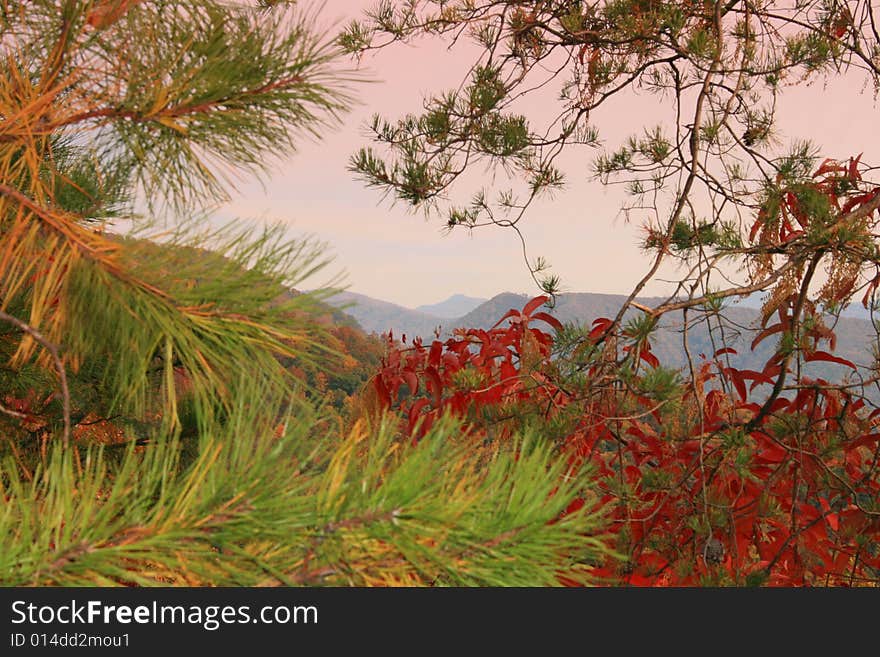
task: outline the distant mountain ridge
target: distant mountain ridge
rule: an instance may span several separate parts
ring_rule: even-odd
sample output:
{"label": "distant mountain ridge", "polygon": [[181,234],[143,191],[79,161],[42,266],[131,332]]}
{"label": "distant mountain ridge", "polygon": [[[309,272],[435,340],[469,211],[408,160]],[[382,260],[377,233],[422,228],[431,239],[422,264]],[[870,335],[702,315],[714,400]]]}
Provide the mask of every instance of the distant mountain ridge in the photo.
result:
{"label": "distant mountain ridge", "polygon": [[398,337],[404,334],[414,337],[421,336],[426,340],[433,337],[438,329],[449,321],[443,318],[357,293],[344,291],[326,299],[327,303],[338,308],[355,319],[362,329],[368,333],[384,334],[392,331]]}
{"label": "distant mountain ridge", "polygon": [[418,306],[416,310],[423,313],[442,318],[453,319],[462,317],[478,307],[488,301],[489,299],[473,297],[461,294],[455,294],[443,301],[433,304],[429,304]]}
{"label": "distant mountain ridge", "polygon": [[[490,329],[510,308],[521,309],[531,296],[506,292],[496,295],[459,317],[445,317],[375,299],[361,294],[346,292],[329,299],[329,303],[338,307],[355,319],[366,332],[382,334],[392,330],[396,338],[406,335],[409,339],[419,336],[427,343],[437,335],[447,338],[456,327]],[[776,347],[776,335],[766,339],[752,351],[751,344],[756,334],[759,311],[751,304],[732,303],[724,312],[725,319],[721,328],[714,317],[711,334],[707,327],[706,318],[694,310],[688,316],[687,346],[694,360],[702,354],[710,356],[722,345],[736,349],[739,354],[730,358],[734,367],[760,370]],[[566,293],[558,296],[556,306],[549,312],[563,322],[589,326],[598,317],[614,317],[626,299],[626,295],[587,293]],[[869,320],[843,315],[834,326],[838,339],[835,354],[859,364],[866,365],[872,361],[870,337],[874,333]],[[682,312],[664,315],[652,340],[654,352],[664,365],[679,368],[687,363],[683,339]],[[827,363],[809,363],[810,375],[838,379],[849,372],[844,366]],[[667,300],[660,297],[642,297],[639,302],[650,307]],[[627,317],[635,316],[639,311],[631,308]]]}

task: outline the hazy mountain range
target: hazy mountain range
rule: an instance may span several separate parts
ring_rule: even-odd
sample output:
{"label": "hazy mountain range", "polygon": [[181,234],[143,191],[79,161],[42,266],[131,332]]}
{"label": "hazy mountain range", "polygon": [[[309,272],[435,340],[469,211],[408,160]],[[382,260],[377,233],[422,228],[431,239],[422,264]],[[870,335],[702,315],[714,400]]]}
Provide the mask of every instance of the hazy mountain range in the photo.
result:
{"label": "hazy mountain range", "polygon": [[[366,332],[382,334],[392,330],[396,338],[405,334],[409,339],[420,335],[427,343],[437,335],[445,339],[457,327],[490,328],[511,308],[521,309],[531,297],[521,294],[503,293],[486,300],[458,294],[440,303],[423,305],[412,309],[352,292],[343,292],[329,301],[354,318]],[[752,351],[750,345],[756,334],[759,317],[756,300],[752,299],[745,303],[733,303],[725,310],[723,323],[719,327],[715,318],[710,333],[705,318],[695,311],[689,313],[688,348],[695,359],[701,354],[709,355],[722,346],[734,347],[740,353],[731,359],[735,367],[760,370],[775,349],[778,335],[767,338]],[[563,322],[589,325],[598,317],[614,317],[625,300],[625,295],[585,293],[566,293],[558,296],[556,307],[550,312]],[[853,316],[849,313],[840,318],[834,328],[837,338],[835,354],[861,365],[872,363],[872,339],[874,333],[869,320]],[[653,351],[666,366],[681,367],[686,363],[683,339],[682,312],[664,315],[653,340]],[[848,372],[846,367],[822,362],[809,364],[810,375],[838,379]],[[655,306],[667,299],[646,297],[638,300],[644,305]],[[641,311],[631,310],[631,315]]]}
{"label": "hazy mountain range", "polygon": [[444,301],[437,303],[418,306],[416,310],[420,312],[442,318],[453,319],[462,317],[473,310],[477,308],[488,300],[484,298],[480,298],[472,297],[461,294],[455,294]]}

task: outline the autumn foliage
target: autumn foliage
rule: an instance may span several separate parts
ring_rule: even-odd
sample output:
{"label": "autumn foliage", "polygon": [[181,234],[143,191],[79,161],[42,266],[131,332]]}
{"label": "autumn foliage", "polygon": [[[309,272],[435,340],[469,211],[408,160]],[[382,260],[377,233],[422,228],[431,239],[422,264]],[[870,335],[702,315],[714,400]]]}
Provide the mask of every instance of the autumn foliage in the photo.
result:
{"label": "autumn foliage", "polygon": [[[575,407],[580,418],[569,434],[559,438],[560,458],[593,462],[603,501],[610,503],[616,548],[626,558],[596,565],[609,583],[643,585],[750,584],[793,585],[859,584],[878,581],[880,570],[880,513],[872,509],[880,492],[880,433],[875,429],[880,410],[867,411],[864,401],[821,380],[806,382],[790,395],[775,400],[766,414],[754,392],[757,385],[774,381],[780,366],[771,360],[765,372],[742,371],[725,364],[726,349],[700,362],[696,385],[683,385],[668,405],[637,388],[658,369],[648,347],[641,352],[642,370],[625,389],[615,386],[591,397],[586,390],[570,390],[557,378],[558,370],[551,359],[552,335],[535,324],[541,321],[558,328],[556,319],[535,310],[547,300],[538,296],[521,311],[508,312],[505,325],[488,330],[464,330],[444,342],[399,346],[391,351],[374,384],[385,404],[399,409],[414,441],[446,412],[468,418],[471,430],[502,440],[514,428],[509,418],[532,412],[548,422]],[[588,375],[597,375],[603,366],[599,362],[588,367]],[[594,340],[607,320],[596,320]],[[584,503],[573,498],[570,510]],[[814,351],[811,358],[832,356]]]}
{"label": "autumn foliage", "polygon": [[[558,445],[558,457],[573,464],[592,463],[594,476],[583,487],[596,487],[611,513],[610,524],[619,558],[595,564],[595,572],[611,585],[859,585],[880,583],[880,411],[862,395],[863,386],[808,376],[803,370],[808,362],[834,363],[857,377],[856,365],[833,354],[835,338],[808,295],[797,293],[809,276],[803,261],[770,292],[752,348],[764,340],[778,339],[777,347],[761,371],[737,368],[731,363],[736,352],[728,346],[690,358],[688,377],[663,368],[651,350],[650,335],[654,322],[649,312],[617,332],[614,319],[600,318],[574,342],[556,318],[540,309],[550,298],[537,296],[520,311],[511,309],[492,330],[460,329],[448,341],[394,343],[373,384],[385,407],[398,410],[414,442],[447,412],[466,419],[469,430],[492,440],[502,440],[529,423]],[[856,246],[869,229],[878,190],[858,191],[857,159],[846,164],[824,161],[810,183],[779,191],[757,214],[750,240],[765,246],[782,245],[837,232]],[[817,294],[822,303],[840,302],[853,294],[856,277],[832,276]],[[831,270],[845,270],[845,248],[834,254]],[[826,222],[817,227],[817,205],[828,209]],[[583,499],[571,499],[568,510],[581,508]]]}

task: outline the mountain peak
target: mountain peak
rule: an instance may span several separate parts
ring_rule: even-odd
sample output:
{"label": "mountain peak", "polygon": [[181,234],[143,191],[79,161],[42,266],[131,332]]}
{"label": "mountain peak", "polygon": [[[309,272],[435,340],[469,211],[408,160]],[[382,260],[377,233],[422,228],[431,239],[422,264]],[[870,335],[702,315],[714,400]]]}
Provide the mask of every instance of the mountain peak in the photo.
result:
{"label": "mountain peak", "polygon": [[457,318],[467,314],[485,302],[487,299],[472,297],[460,293],[456,293],[443,301],[437,303],[418,306],[415,310],[442,318]]}

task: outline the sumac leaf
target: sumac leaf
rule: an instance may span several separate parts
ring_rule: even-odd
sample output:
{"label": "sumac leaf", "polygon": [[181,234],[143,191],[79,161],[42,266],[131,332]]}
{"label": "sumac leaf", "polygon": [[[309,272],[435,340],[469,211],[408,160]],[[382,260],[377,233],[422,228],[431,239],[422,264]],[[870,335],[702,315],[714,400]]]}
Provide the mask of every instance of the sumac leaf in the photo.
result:
{"label": "sumac leaf", "polygon": [[806,353],[804,356],[805,361],[809,362],[820,361],[831,362],[843,365],[855,370],[856,368],[855,364],[848,360],[828,353],[823,351],[815,351],[817,352]]}
{"label": "sumac leaf", "polygon": [[760,331],[751,344],[751,349],[754,350],[757,346],[762,341],[771,335],[782,332],[784,328],[783,324],[779,323],[771,326]]}
{"label": "sumac leaf", "polygon": [[433,399],[434,408],[439,408],[442,400],[442,395],[443,385],[438,372],[434,367],[429,367],[425,369],[426,381],[426,385]]}
{"label": "sumac leaf", "polygon": [[538,312],[530,317],[534,320],[538,320],[543,321],[551,326],[558,331],[562,330],[563,326],[560,320],[545,312]]}
{"label": "sumac leaf", "polygon": [[529,301],[524,307],[521,314],[528,317],[539,307],[543,305],[548,301],[549,297],[544,295],[533,298]]}

